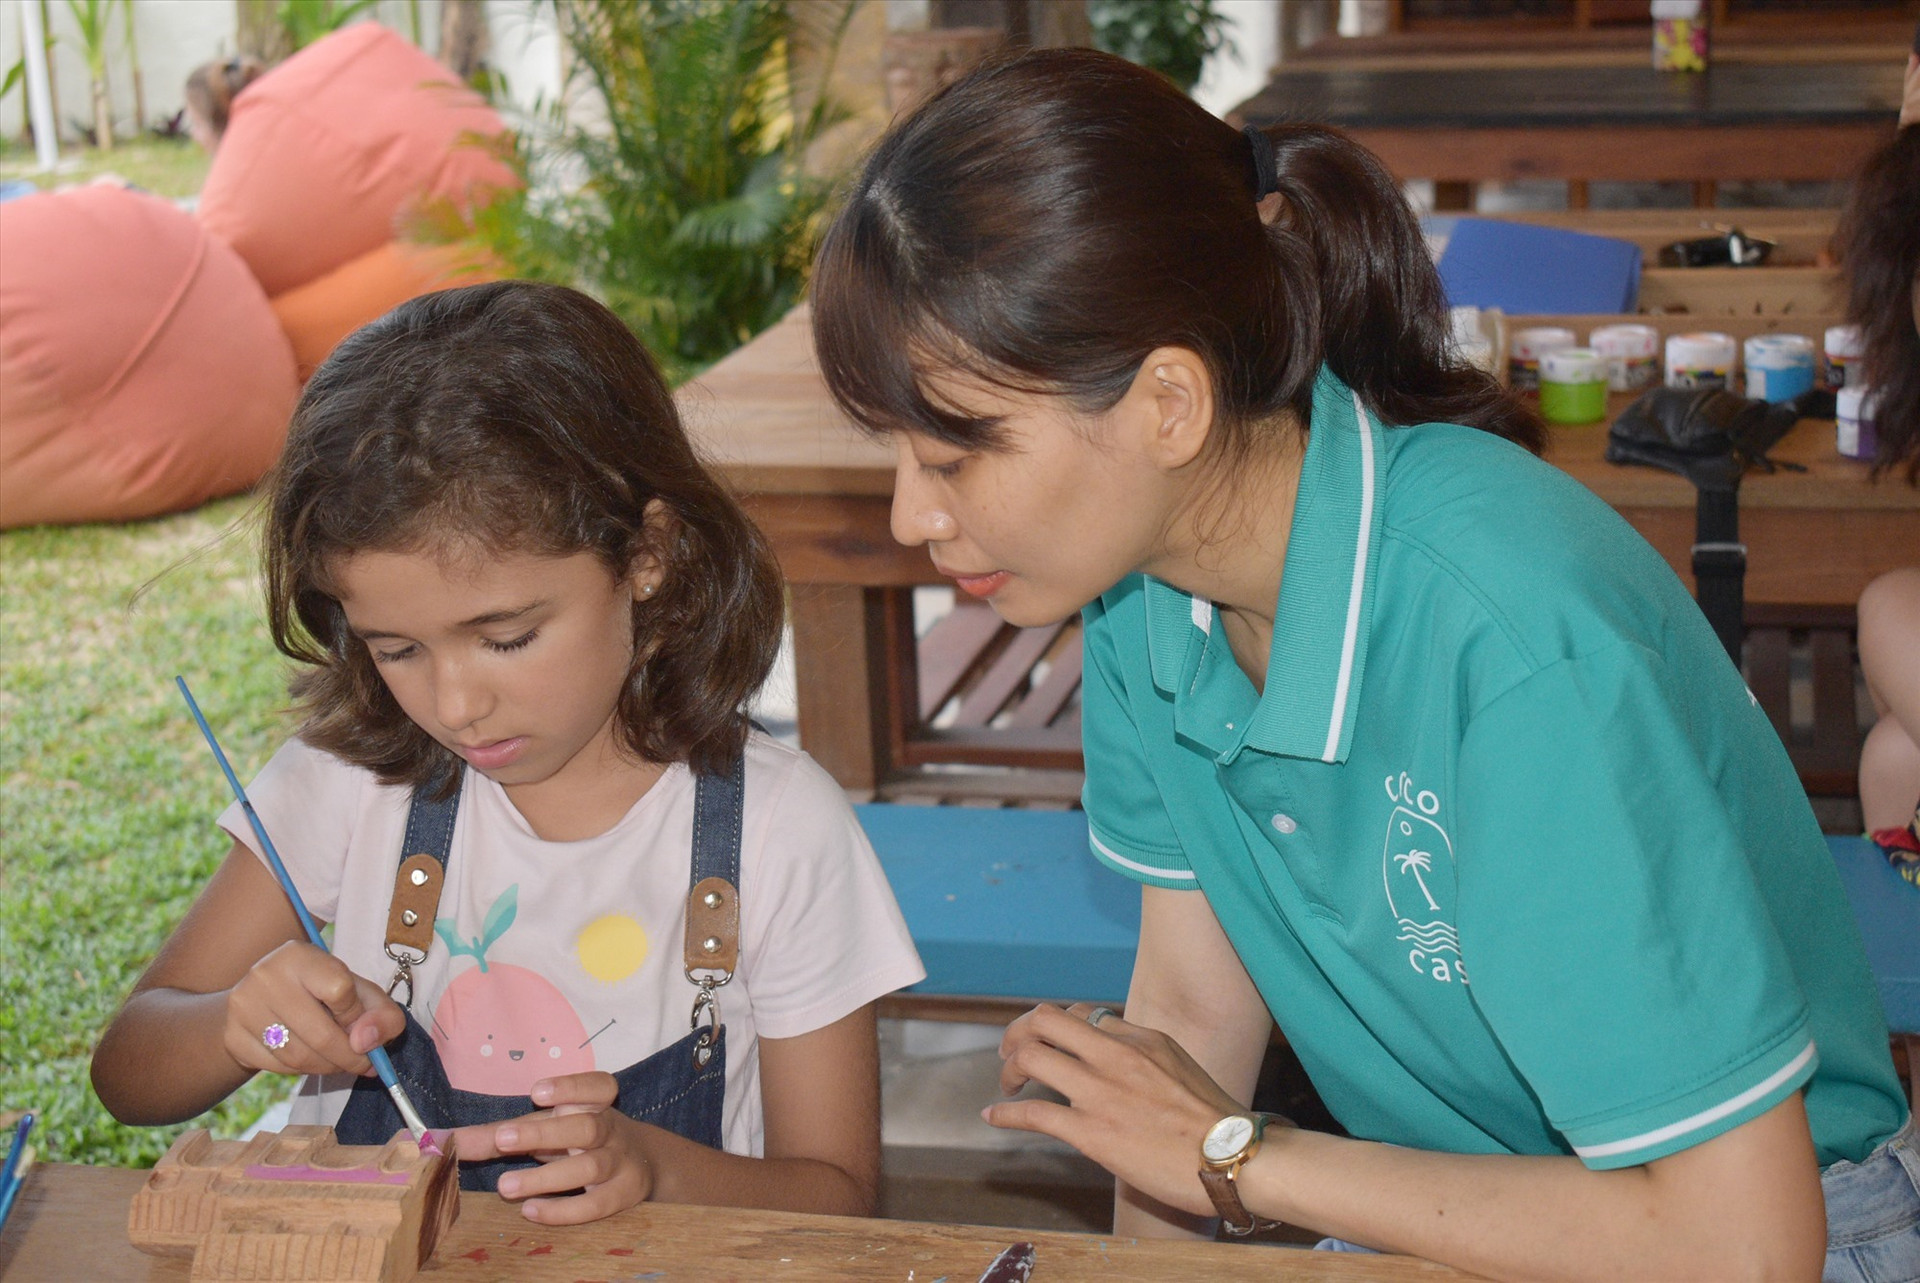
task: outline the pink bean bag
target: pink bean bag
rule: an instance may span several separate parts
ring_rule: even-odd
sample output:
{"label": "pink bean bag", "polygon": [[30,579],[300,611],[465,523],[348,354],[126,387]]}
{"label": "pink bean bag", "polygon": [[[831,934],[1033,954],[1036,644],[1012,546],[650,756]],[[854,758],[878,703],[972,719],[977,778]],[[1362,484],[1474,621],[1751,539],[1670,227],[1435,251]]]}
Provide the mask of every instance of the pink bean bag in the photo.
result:
{"label": "pink bean bag", "polygon": [[315,280],[273,298],[269,304],[292,345],[299,378],[304,382],[348,334],[402,303],[425,293],[498,279],[504,274],[494,265],[476,262],[459,246],[416,246],[403,242],[389,242]]}
{"label": "pink bean bag", "polygon": [[236,254],[173,204],[152,195],[111,187],[91,186],[0,203],[0,527],[139,518],[177,510],[251,486],[277,458],[298,392],[292,350],[258,284]]}
{"label": "pink bean bag", "polygon": [[322,38],[263,75],[235,98],[229,122],[200,197],[200,222],[240,253],[270,298],[313,281],[393,240],[401,220],[421,202],[445,201],[463,207],[484,191],[514,183],[514,173],[474,138],[494,139],[505,127],[496,113],[443,66],[387,27],[364,21]]}

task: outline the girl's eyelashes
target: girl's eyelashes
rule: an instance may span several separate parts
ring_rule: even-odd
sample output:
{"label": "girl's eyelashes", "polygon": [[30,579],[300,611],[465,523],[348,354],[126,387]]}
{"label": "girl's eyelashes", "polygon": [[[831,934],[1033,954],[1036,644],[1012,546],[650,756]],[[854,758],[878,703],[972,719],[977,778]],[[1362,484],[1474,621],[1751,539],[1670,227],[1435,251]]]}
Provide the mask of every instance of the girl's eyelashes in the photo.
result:
{"label": "girl's eyelashes", "polygon": [[[539,629],[533,629],[520,636],[504,641],[498,641],[483,637],[480,642],[486,650],[496,653],[511,653],[527,647],[539,634]],[[389,664],[403,661],[413,657],[419,649],[415,643],[397,649],[383,650],[369,646],[369,653],[376,664]]]}
{"label": "girl's eyelashes", "polygon": [[491,639],[483,639],[483,644],[488,650],[498,653],[504,653],[517,651],[526,647],[538,636],[539,630],[533,629],[518,637],[507,641],[495,641]]}
{"label": "girl's eyelashes", "polygon": [[928,475],[943,479],[950,479],[958,474],[966,460],[967,456],[963,455],[950,461],[939,463],[921,463],[921,470]]}

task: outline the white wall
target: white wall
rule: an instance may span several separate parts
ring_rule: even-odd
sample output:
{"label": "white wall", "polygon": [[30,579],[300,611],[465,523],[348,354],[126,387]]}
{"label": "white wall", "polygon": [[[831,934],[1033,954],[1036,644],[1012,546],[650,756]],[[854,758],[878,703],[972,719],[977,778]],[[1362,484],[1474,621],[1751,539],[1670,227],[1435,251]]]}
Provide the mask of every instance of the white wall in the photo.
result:
{"label": "white wall", "polygon": [[1226,41],[1203,65],[1202,75],[1192,94],[1196,101],[1216,114],[1223,114],[1265,88],[1279,56],[1280,0],[1217,0],[1217,7],[1227,18]]}

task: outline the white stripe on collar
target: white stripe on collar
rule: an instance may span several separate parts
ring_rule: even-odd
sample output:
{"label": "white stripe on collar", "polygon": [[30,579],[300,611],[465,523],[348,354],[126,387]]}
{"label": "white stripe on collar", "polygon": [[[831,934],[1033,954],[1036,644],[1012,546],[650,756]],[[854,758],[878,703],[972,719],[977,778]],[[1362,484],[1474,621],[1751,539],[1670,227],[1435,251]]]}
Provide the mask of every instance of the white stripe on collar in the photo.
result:
{"label": "white stripe on collar", "polygon": [[1352,395],[1361,445],[1361,499],[1355,555],[1340,663],[1332,705],[1328,736],[1322,757],[1327,763],[1336,761],[1344,727],[1361,615],[1374,502],[1374,459],[1371,423],[1356,391]]}
{"label": "white stripe on collar", "polygon": [[1194,594],[1191,598],[1191,615],[1193,623],[1203,634],[1210,635],[1213,607],[1211,601]]}

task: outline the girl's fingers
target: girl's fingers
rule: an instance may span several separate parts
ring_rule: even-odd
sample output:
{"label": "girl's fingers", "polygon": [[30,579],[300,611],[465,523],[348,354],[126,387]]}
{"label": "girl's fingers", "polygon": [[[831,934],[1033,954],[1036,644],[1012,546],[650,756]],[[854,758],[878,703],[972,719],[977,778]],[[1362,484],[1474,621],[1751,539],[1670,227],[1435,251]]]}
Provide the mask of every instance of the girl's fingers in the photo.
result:
{"label": "girl's fingers", "polygon": [[535,1103],[544,1106],[575,1106],[610,1107],[615,1104],[618,1094],[618,1085],[612,1075],[604,1072],[588,1072],[576,1074],[561,1075],[537,1081],[533,1086],[530,1094]]}
{"label": "girl's fingers", "polygon": [[500,1159],[503,1155],[495,1142],[495,1136],[500,1124],[474,1124],[453,1129],[453,1140],[456,1153],[461,1161],[490,1161]]}
{"label": "girl's fingers", "polygon": [[501,1154],[538,1154],[589,1149],[605,1143],[608,1134],[605,1109],[536,1114],[497,1125],[493,1130],[493,1144]]}

